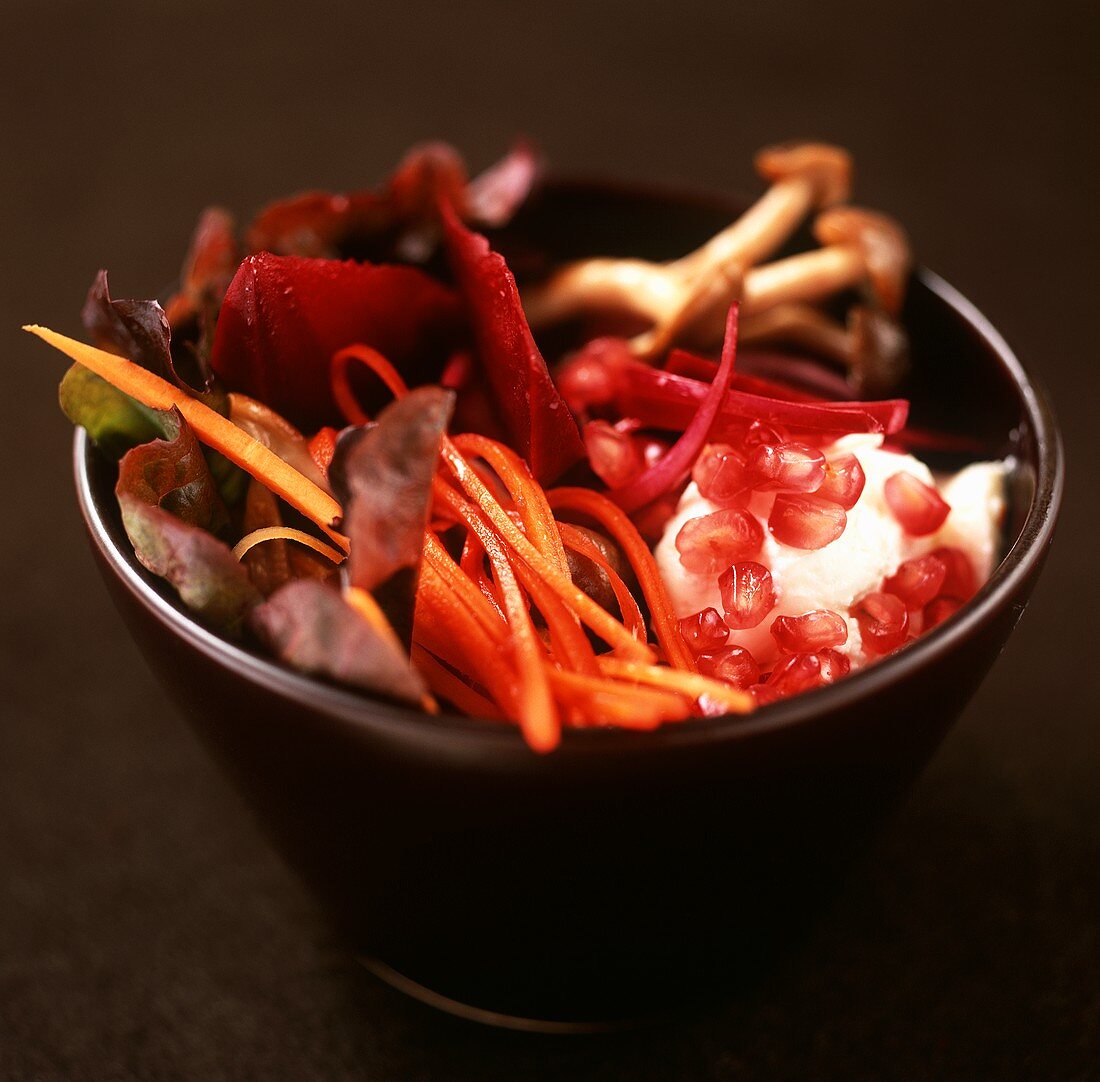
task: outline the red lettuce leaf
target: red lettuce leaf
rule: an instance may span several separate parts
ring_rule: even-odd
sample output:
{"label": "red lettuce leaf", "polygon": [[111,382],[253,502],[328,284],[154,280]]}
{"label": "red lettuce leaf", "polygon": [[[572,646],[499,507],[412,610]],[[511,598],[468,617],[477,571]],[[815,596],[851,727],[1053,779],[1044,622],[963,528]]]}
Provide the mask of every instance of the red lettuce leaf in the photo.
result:
{"label": "red lettuce leaf", "polygon": [[468,184],[465,165],[455,149],[438,142],[415,147],[407,154],[389,180],[378,189],[341,194],[313,191],[273,203],[260,212],[247,231],[247,242],[250,252],[269,251],[277,254],[336,258],[349,255],[378,262],[427,262],[439,240],[438,202],[441,198],[454,203],[469,220],[483,226],[504,225],[529,194],[540,168],[533,146],[521,141],[504,159]]}
{"label": "red lettuce leaf", "polygon": [[330,360],[336,351],[355,342],[369,345],[383,354],[413,383],[438,374],[461,328],[461,311],[455,293],[414,267],[366,264],[260,253],[242,262],[225,296],[215,333],[211,362],[215,373],[230,387],[258,399],[308,432],[341,420],[330,387]]}
{"label": "red lettuce leaf", "polygon": [[241,256],[235,234],[234,218],[225,210],[218,207],[209,207],[202,212],[181,271],[180,288],[166,306],[169,323],[175,328],[188,321],[200,321],[212,327],[219,306],[240,261]]}
{"label": "red lettuce leaf", "polygon": [[228,524],[228,517],[197,439],[178,410],[159,415],[167,438],[154,440],[131,449],[121,459],[116,488],[123,524],[139,562],[153,573],[166,579],[177,591],[182,601],[202,622],[235,637],[239,634],[246,614],[261,599],[245,568],[236,560],[228,546],[214,535]]}
{"label": "red lettuce leaf", "polygon": [[516,450],[526,459],[534,475],[543,484],[553,481],[585,456],[583,441],[574,418],[552,380],[544,358],[535,343],[524,313],[516,283],[502,256],[492,251],[486,238],[467,229],[449,204],[442,204],[445,239],[454,274],[465,301],[476,343],[479,361],[493,395],[501,419]]}
{"label": "red lettuce leaf", "polygon": [[302,579],[285,585],[252,611],[250,625],[259,638],[277,658],[301,672],[323,677],[402,701],[420,703],[426,688],[408,659],[396,645],[379,635],[363,618],[344,602],[338,590],[313,579]]}
{"label": "red lettuce leaf", "polygon": [[345,506],[341,528],[351,541],[348,571],[350,584],[372,592],[407,645],[410,640],[421,557],[431,501],[432,483],[438,467],[440,445],[453,409],[454,393],[435,387],[420,387],[385,408],[374,425],[353,441],[344,441],[347,451],[334,459],[329,475]]}

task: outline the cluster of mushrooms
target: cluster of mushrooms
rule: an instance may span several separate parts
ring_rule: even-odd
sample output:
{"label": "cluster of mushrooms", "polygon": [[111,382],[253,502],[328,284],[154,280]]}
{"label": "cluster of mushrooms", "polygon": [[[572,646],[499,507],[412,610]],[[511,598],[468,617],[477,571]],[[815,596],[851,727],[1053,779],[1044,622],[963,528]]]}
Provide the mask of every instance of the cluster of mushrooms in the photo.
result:
{"label": "cluster of mushrooms", "polygon": [[[821,143],[799,143],[770,147],[757,154],[754,167],[771,186],[742,216],[693,252],[668,263],[654,263],[638,259],[592,258],[568,264],[525,293],[524,304],[530,324],[537,329],[598,312],[617,311],[645,321],[646,329],[628,340],[632,351],[640,360],[653,361],[675,344],[707,350],[720,343],[729,303],[740,300],[742,344],[802,350],[842,367],[854,392],[873,396],[895,386],[907,366],[907,339],[898,321],[911,264],[910,250],[904,229],[886,215],[847,204],[851,190],[852,161],[844,149]],[[810,214],[815,213],[811,232],[822,247],[763,263],[787,242]],[[838,297],[855,296],[843,323],[831,313]]]}

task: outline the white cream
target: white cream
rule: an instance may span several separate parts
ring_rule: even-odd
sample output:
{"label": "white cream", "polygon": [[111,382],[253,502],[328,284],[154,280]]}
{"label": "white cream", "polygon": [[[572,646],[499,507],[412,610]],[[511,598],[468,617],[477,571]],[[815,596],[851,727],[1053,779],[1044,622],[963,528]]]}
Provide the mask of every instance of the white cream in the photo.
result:
{"label": "white cream", "polygon": [[[903,561],[943,545],[958,547],[972,560],[980,582],[989,576],[999,552],[1000,529],[1004,513],[1005,462],[974,463],[938,485],[952,509],[942,528],[930,537],[916,538],[906,535],[886,505],[883,489],[886,479],[895,473],[906,470],[928,484],[934,480],[927,466],[915,457],[882,450],[880,435],[847,435],[825,450],[827,457],[843,453],[855,453],[866,475],[866,485],[858,502],[848,513],[847,526],[841,537],[821,549],[806,551],[779,544],[765,525],[775,496],[757,493],[748,508],[764,526],[765,543],[758,561],[770,568],[777,597],[776,608],[754,629],[731,632],[730,643],[745,646],[765,669],[777,659],[777,649],[769,628],[778,615],[799,615],[813,609],[828,609],[842,616],[848,624],[848,642],[841,648],[856,664],[864,660],[858,624],[849,616],[852,604],[866,593],[879,589],[884,578],[894,573]],[[654,553],[677,615],[682,618],[709,606],[724,612],[716,576],[690,573],[681,564],[674,541],[685,522],[718,509],[689,484]]]}

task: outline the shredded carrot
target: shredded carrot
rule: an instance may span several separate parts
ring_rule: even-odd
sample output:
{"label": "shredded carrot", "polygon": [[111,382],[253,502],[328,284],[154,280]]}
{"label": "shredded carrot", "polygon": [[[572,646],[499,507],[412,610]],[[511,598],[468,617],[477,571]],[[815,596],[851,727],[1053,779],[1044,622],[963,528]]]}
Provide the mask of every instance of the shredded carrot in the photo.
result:
{"label": "shredded carrot", "polygon": [[242,559],[247,552],[260,543],[279,539],[295,541],[321,554],[337,565],[345,561],[345,554],[334,549],[304,531],[284,526],[271,526],[254,530],[241,539],[232,550],[235,558]]}
{"label": "shredded carrot", "polygon": [[354,344],[337,351],[330,361],[330,383],[334,399],[341,412],[350,424],[361,425],[369,423],[371,419],[363,410],[350,384],[349,369],[352,362],[362,363],[378,376],[397,399],[409,393],[406,383],[388,359],[376,350],[363,344]]}
{"label": "shredded carrot", "polygon": [[651,689],[644,689],[643,694],[637,694],[638,688],[603,678],[551,668],[550,677],[556,691],[565,701],[578,707],[584,717],[587,726],[614,724],[621,728],[653,729],[665,721],[678,720],[690,713],[690,706],[683,698],[673,694],[659,692],[654,694]]}
{"label": "shredded carrot", "polygon": [[[646,644],[638,642],[624,625],[616,620],[577,587],[570,577],[540,553],[494,498],[484,484],[450,440],[445,437],[441,448],[444,458],[462,488],[484,514],[499,535],[535,573],[541,576],[579,618],[610,645],[632,659],[649,662],[654,660],[654,653]],[[437,477],[433,489],[437,497],[456,511],[470,525],[468,513],[454,492]]]}
{"label": "shredded carrot", "polygon": [[634,635],[642,641],[646,641],[647,631],[644,618],[632,593],[620,576],[610,564],[600,547],[585,533],[577,527],[560,521],[557,525],[564,545],[593,562],[607,577],[620,608],[623,622]]}
{"label": "shredded carrot", "polygon": [[695,671],[694,661],[681,635],[663,582],[652,553],[626,514],[606,497],[593,490],[577,488],[558,488],[546,494],[552,508],[581,514],[596,521],[619,545],[637,577],[650,610],[652,626],[670,667],[686,671]]}
{"label": "shredded carrot", "polygon": [[607,675],[673,691],[689,696],[693,699],[707,698],[717,703],[731,713],[746,713],[753,709],[754,701],[751,695],[724,681],[720,681],[695,672],[687,672],[664,666],[652,666],[623,661],[612,657],[604,656],[597,659],[601,672]]}
{"label": "shredded carrot", "polygon": [[341,508],[336,500],[239,427],[185,392],[151,372],[121,357],[69,338],[43,327],[28,325],[23,328],[36,335],[123,392],[150,408],[161,410],[178,409],[201,441],[212,447],[258,480],[321,528],[347,552],[348,540],[331,525],[341,516]]}
{"label": "shredded carrot", "polygon": [[505,720],[503,713],[495,703],[470,686],[430,652],[414,643],[411,654],[414,663],[434,693],[466,714],[476,718],[492,720]]}

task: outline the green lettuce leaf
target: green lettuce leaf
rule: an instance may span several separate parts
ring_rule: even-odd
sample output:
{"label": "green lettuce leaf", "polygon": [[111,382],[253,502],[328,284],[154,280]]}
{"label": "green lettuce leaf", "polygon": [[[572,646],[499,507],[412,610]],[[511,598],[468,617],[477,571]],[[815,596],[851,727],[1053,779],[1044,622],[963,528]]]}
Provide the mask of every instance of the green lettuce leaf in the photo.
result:
{"label": "green lettuce leaf", "polygon": [[64,413],[74,425],[84,427],[97,447],[110,457],[117,459],[134,446],[165,435],[158,412],[143,405],[79,364],[74,364],[68,369],[59,386],[59,403]]}

